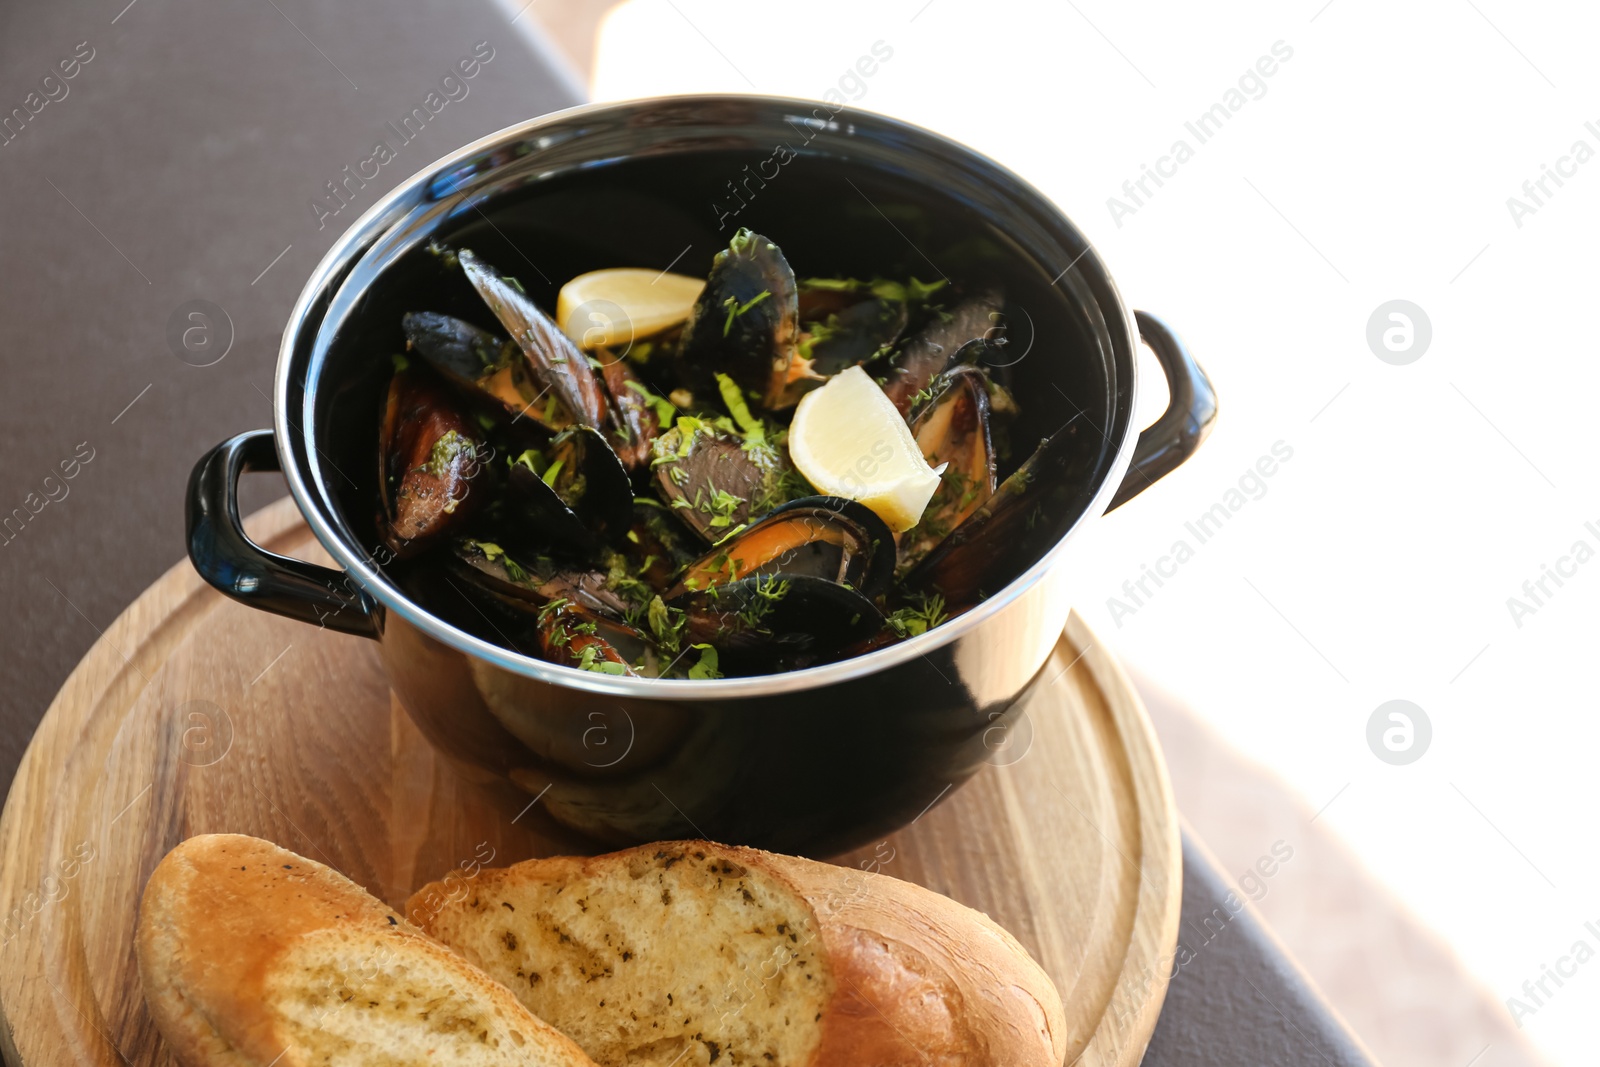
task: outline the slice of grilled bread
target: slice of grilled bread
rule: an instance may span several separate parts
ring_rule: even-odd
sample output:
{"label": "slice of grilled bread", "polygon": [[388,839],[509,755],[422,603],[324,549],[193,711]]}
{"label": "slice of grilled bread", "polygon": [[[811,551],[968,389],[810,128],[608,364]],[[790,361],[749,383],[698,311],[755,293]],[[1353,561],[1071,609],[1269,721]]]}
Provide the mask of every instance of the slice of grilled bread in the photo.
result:
{"label": "slice of grilled bread", "polygon": [[299,1067],[313,1064],[346,1067],[452,1064],[465,1066],[594,1067],[576,1044],[535,1017],[496,982],[446,948],[435,943],[343,875],[264,840],[241,835],[208,835],[191,838],[172,850],[155,869],[144,891],[137,932],[137,954],[146,1002],[162,1034],[185,1067]]}
{"label": "slice of grilled bread", "polygon": [[927,889],[886,876],[760,851],[692,841],[657,844],[592,858],[557,857],[483,871],[470,883],[434,883],[412,896],[407,911],[420,926],[506,984],[531,1011],[565,1031],[604,1067],[861,1067],[956,1067],[1061,1067],[1068,1033],[1059,994],[1018,942],[987,917]]}

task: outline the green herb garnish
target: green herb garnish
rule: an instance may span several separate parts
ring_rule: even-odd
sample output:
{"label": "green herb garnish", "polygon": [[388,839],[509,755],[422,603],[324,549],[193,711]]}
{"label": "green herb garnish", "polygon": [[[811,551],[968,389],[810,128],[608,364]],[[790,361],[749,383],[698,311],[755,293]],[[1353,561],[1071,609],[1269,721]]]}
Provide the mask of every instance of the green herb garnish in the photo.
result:
{"label": "green herb garnish", "polygon": [[729,296],[724,302],[723,306],[729,309],[723,332],[724,337],[729,336],[734,321],[772,295],[771,290],[764,290],[743,304],[739,304],[734,296]]}
{"label": "green herb garnish", "polygon": [[738,386],[727,374],[717,373],[716,378],[721,396],[730,413],[742,432],[746,444],[759,445],[766,443],[765,425],[762,421],[751,414],[745,399]]}
{"label": "green herb garnish", "polygon": [[937,594],[920,594],[915,597],[916,603],[906,605],[889,614],[886,622],[902,638],[919,636],[948,619],[944,598]]}
{"label": "green herb garnish", "polygon": [[700,650],[701,654],[696,664],[688,670],[689,679],[699,680],[718,679],[724,677],[719,669],[717,651],[713,646],[707,643],[697,643],[691,647]]}

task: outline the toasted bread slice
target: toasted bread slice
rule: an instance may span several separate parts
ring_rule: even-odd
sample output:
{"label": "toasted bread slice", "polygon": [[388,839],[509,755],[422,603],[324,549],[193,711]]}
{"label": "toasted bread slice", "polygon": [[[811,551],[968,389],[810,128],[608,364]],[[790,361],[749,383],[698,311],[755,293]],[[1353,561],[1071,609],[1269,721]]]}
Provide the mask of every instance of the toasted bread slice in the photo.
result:
{"label": "toasted bread slice", "polygon": [[437,882],[418,891],[407,905],[412,920],[507,985],[532,1012],[560,1027],[604,1067],[707,1067],[924,1067],[929,1063],[973,1067],[1061,1067],[1068,1033],[1059,994],[1018,942],[986,916],[928,890],[887,876],[748,849],[692,841],[664,843],[592,858],[557,857],[482,872],[468,885]]}
{"label": "toasted bread slice", "polygon": [[208,834],[189,839],[171,851],[155,869],[144,891],[137,932],[138,962],[147,1005],[161,1032],[185,1067],[299,1067],[312,1064],[345,1067],[420,1065],[594,1067],[576,1044],[529,1013],[508,991],[454,953],[429,939],[352,881],[326,867],[256,837]]}

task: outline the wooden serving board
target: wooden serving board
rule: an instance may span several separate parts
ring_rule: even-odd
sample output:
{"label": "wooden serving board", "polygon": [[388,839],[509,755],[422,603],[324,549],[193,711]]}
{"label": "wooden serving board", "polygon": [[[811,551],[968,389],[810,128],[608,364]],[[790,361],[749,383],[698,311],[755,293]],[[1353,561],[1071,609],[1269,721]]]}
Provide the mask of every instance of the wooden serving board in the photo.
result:
{"label": "wooden serving board", "polygon": [[[148,874],[171,847],[193,834],[226,831],[258,835],[338,868],[398,909],[415,887],[477,860],[493,866],[579,847],[514,788],[468,784],[434,753],[391,699],[372,644],[237,606],[208,588],[184,561],[151,587],[104,633],[58,693],[24,757],[0,820],[0,1007],[6,1060],[28,1067],[173,1063],[145,1009],[132,945],[137,904]],[[1141,705],[1118,666],[1075,615],[1049,667],[1056,681],[1039,689],[993,765],[889,839],[834,860],[917,882],[986,912],[1015,934],[1058,983],[1071,1026],[1067,1064],[1132,1066],[1142,1057],[1165,991],[1177,931],[1181,869],[1176,813],[1161,757]],[[327,561],[287,498],[246,523],[258,542],[280,553]]]}

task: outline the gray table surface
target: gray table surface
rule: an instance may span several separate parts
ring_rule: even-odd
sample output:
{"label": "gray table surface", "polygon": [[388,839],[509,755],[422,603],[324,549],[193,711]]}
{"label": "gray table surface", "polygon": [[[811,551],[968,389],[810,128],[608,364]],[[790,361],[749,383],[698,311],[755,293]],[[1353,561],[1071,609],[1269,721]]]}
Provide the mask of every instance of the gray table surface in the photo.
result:
{"label": "gray table surface", "polygon": [[[393,184],[459,145],[516,121],[577,102],[577,88],[559,74],[534,35],[494,4],[422,0],[402,7],[377,0],[64,0],[0,8],[0,121],[0,223],[0,518],[24,510],[0,536],[0,589],[10,607],[0,618],[0,782],[9,783],[34,727],[60,684],[103,629],[182,553],[183,488],[190,465],[205,449],[237,431],[270,425],[270,385],[279,333],[304,277],[341,230]],[[1154,1065],[1352,1065],[1370,1062],[1250,913],[1228,918],[1226,882],[1195,844],[1186,839],[1181,967],[1173,981],[1145,1062]],[[312,203],[383,140],[399,142],[387,126],[420,105],[481,41],[494,55],[369,182],[334,217],[320,218]],[[203,368],[177,358],[167,336],[173,313],[193,299],[211,301],[231,320],[231,344],[222,360]],[[245,489],[247,511],[283,492],[261,477]]]}

